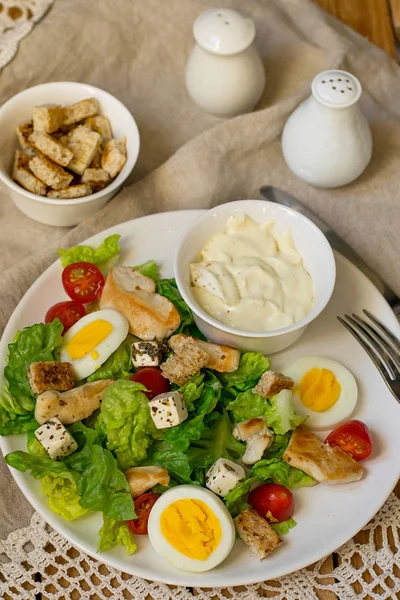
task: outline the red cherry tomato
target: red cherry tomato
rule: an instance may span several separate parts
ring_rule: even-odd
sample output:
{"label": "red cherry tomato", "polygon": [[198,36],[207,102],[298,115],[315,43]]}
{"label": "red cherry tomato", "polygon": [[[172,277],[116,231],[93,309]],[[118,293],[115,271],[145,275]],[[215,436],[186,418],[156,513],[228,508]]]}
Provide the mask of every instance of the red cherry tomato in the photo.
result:
{"label": "red cherry tomato", "polygon": [[104,286],[105,280],[100,270],[94,264],[87,262],[78,262],[67,266],[62,273],[62,280],[63,286],[66,292],[71,299],[85,304],[93,302],[99,298]]}
{"label": "red cherry tomato", "polygon": [[248,500],[249,504],[271,523],[276,522],[281,522],[291,518],[294,511],[294,501],[292,493],[284,486],[272,483],[265,483],[253,490],[249,495]]}
{"label": "red cherry tomato", "polygon": [[147,535],[148,531],[147,527],[150,513],[153,506],[159,497],[159,494],[155,494],[150,492],[151,493],[145,493],[134,499],[135,510],[137,517],[136,519],[128,520],[127,524],[131,531],[135,534],[143,535]]}
{"label": "red cherry tomato", "polygon": [[355,461],[361,461],[367,458],[372,453],[372,440],[367,426],[362,422],[358,420],[351,420],[335,428],[327,437],[325,441],[328,445],[338,447],[351,456]]}
{"label": "red cherry tomato", "polygon": [[163,376],[160,369],[156,367],[145,367],[140,369],[135,373],[131,376],[131,380],[135,381],[144,385],[148,391],[144,393],[147,397],[150,400],[159,394],[167,392],[169,389],[169,385],[167,380]]}
{"label": "red cherry tomato", "polygon": [[47,312],[45,318],[45,323],[51,323],[56,317],[60,320],[64,327],[63,334],[75,324],[81,318],[86,315],[86,310],[83,304],[75,301],[63,301],[65,302],[60,302],[52,306]]}

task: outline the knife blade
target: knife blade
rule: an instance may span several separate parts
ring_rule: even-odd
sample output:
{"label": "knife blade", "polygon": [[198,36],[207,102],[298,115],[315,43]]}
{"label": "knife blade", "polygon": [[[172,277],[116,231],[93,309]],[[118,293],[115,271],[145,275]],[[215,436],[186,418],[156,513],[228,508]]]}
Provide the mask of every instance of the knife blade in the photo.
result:
{"label": "knife blade", "polygon": [[261,194],[266,200],[287,206],[301,213],[313,222],[324,234],[333,248],[349,260],[369,278],[383,295],[395,313],[397,317],[400,317],[400,299],[396,294],[376,272],[368,266],[360,256],[337,234],[328,225],[297,199],[286,192],[277,188],[270,186],[264,186],[259,189]]}

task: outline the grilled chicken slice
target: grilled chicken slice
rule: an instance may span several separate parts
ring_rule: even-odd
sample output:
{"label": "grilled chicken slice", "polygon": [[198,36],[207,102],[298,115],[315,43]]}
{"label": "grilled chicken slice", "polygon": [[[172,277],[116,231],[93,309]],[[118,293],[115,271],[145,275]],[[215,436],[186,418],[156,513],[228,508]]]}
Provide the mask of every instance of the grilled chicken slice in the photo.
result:
{"label": "grilled chicken slice", "polygon": [[332,447],[323,443],[303,425],[295,429],[292,435],[288,446],[283,456],[283,460],[292,466],[300,469],[318,481],[322,483],[336,484],[357,481],[362,478],[364,471],[363,467],[350,456],[337,447]]}
{"label": "grilled chicken slice", "polygon": [[86,418],[99,408],[105,390],[113,383],[113,379],[107,379],[85,384],[76,388],[64,392],[50,391],[45,391],[37,397],[35,412],[35,418],[41,425],[50,418],[57,417],[64,424],[70,424]]}
{"label": "grilled chicken slice", "polygon": [[178,327],[180,323],[180,316],[174,305],[166,298],[156,293],[156,285],[154,280],[143,275],[138,271],[126,266],[118,266],[110,269],[100,300],[100,308],[112,307],[116,309],[126,317],[130,327],[129,331],[143,340],[163,339],[170,336]]}
{"label": "grilled chicken slice", "polygon": [[143,466],[141,467],[132,467],[125,472],[125,476],[129,484],[132,497],[134,498],[142,494],[153,487],[158,484],[165,486],[169,485],[170,478],[167,469],[159,466]]}
{"label": "grilled chicken slice", "polygon": [[246,451],[242,458],[242,462],[249,465],[253,464],[261,460],[265,451],[272,443],[274,438],[274,434],[267,426],[265,416],[255,417],[238,423],[233,430],[233,435],[237,440],[246,441]]}

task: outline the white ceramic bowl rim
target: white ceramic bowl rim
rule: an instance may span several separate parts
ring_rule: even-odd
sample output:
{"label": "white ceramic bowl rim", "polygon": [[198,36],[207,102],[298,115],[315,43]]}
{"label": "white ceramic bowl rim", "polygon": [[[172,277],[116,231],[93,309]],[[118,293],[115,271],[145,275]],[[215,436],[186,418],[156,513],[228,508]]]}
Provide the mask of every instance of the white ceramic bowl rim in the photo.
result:
{"label": "white ceramic bowl rim", "polygon": [[[300,213],[288,207],[282,205],[278,205],[280,209],[301,219],[307,223],[320,237],[321,243],[325,245],[329,252],[330,258],[330,263],[329,267],[332,273],[332,285],[327,289],[317,305],[312,308],[302,319],[289,326],[282,328],[269,331],[259,332],[237,329],[229,326],[219,321],[208,314],[195,302],[194,302],[186,291],[186,285],[180,273],[178,266],[179,257],[181,249],[187,238],[199,224],[209,218],[209,214],[228,204],[232,207],[232,212],[240,205],[240,209],[243,210],[243,200],[238,201],[228,202],[214,207],[198,217],[190,227],[185,231],[184,235],[181,239],[176,252],[174,263],[174,273],[178,288],[185,302],[194,313],[208,323],[216,328],[228,333],[238,336],[256,338],[269,338],[293,332],[307,325],[315,319],[324,309],[328,303],[332,295],[335,283],[336,275],[336,265],[332,249],[327,239],[320,229],[309,219]],[[258,199],[257,202],[276,207],[278,204],[265,200]]]}
{"label": "white ceramic bowl rim", "polygon": [[[81,204],[108,194],[121,185],[129,173],[136,162],[139,153],[140,139],[138,128],[135,120],[130,112],[123,103],[110,93],[100,88],[84,83],[69,81],[64,81],[60,82],[53,82],[45,83],[25,89],[12,97],[0,107],[0,121],[3,115],[16,100],[27,92],[33,90],[38,90],[42,88],[56,87],[74,84],[87,88],[89,94],[93,90],[100,93],[118,103],[121,111],[127,113],[137,131],[138,141],[138,150],[136,156],[128,154],[126,163],[121,171],[111,184],[98,192],[80,198],[72,199],[68,199],[68,205]],[[18,193],[43,204],[58,205],[65,201],[58,199],[54,199],[34,194],[30,192],[18,184],[7,174],[5,175],[0,169],[0,180]]]}

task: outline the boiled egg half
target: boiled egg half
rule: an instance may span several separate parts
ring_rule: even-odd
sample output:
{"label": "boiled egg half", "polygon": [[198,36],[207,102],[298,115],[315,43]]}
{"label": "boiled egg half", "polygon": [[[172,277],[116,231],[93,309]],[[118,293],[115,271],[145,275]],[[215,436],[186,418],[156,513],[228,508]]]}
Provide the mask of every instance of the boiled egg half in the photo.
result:
{"label": "boiled egg half", "polygon": [[148,532],[150,541],[156,551],[173,565],[187,571],[204,571],[212,569],[223,561],[230,553],[235,541],[235,528],[232,518],[222,501],[214,494],[208,490],[196,486],[182,485],[173,488],[164,493],[157,501],[151,511],[148,524]]}
{"label": "boiled egg half", "polygon": [[310,429],[319,430],[329,429],[348,418],[352,413],[357,403],[358,391],[356,380],[350,371],[338,362],[328,358],[318,356],[314,357],[302,357],[282,371],[294,380],[292,403],[298,415],[308,415],[307,425]]}
{"label": "boiled egg half", "polygon": [[75,379],[80,380],[86,378],[97,370],[120,345],[127,337],[129,326],[127,319],[115,309],[107,308],[86,315],[71,327],[64,336],[60,354],[60,361],[71,363]]}

